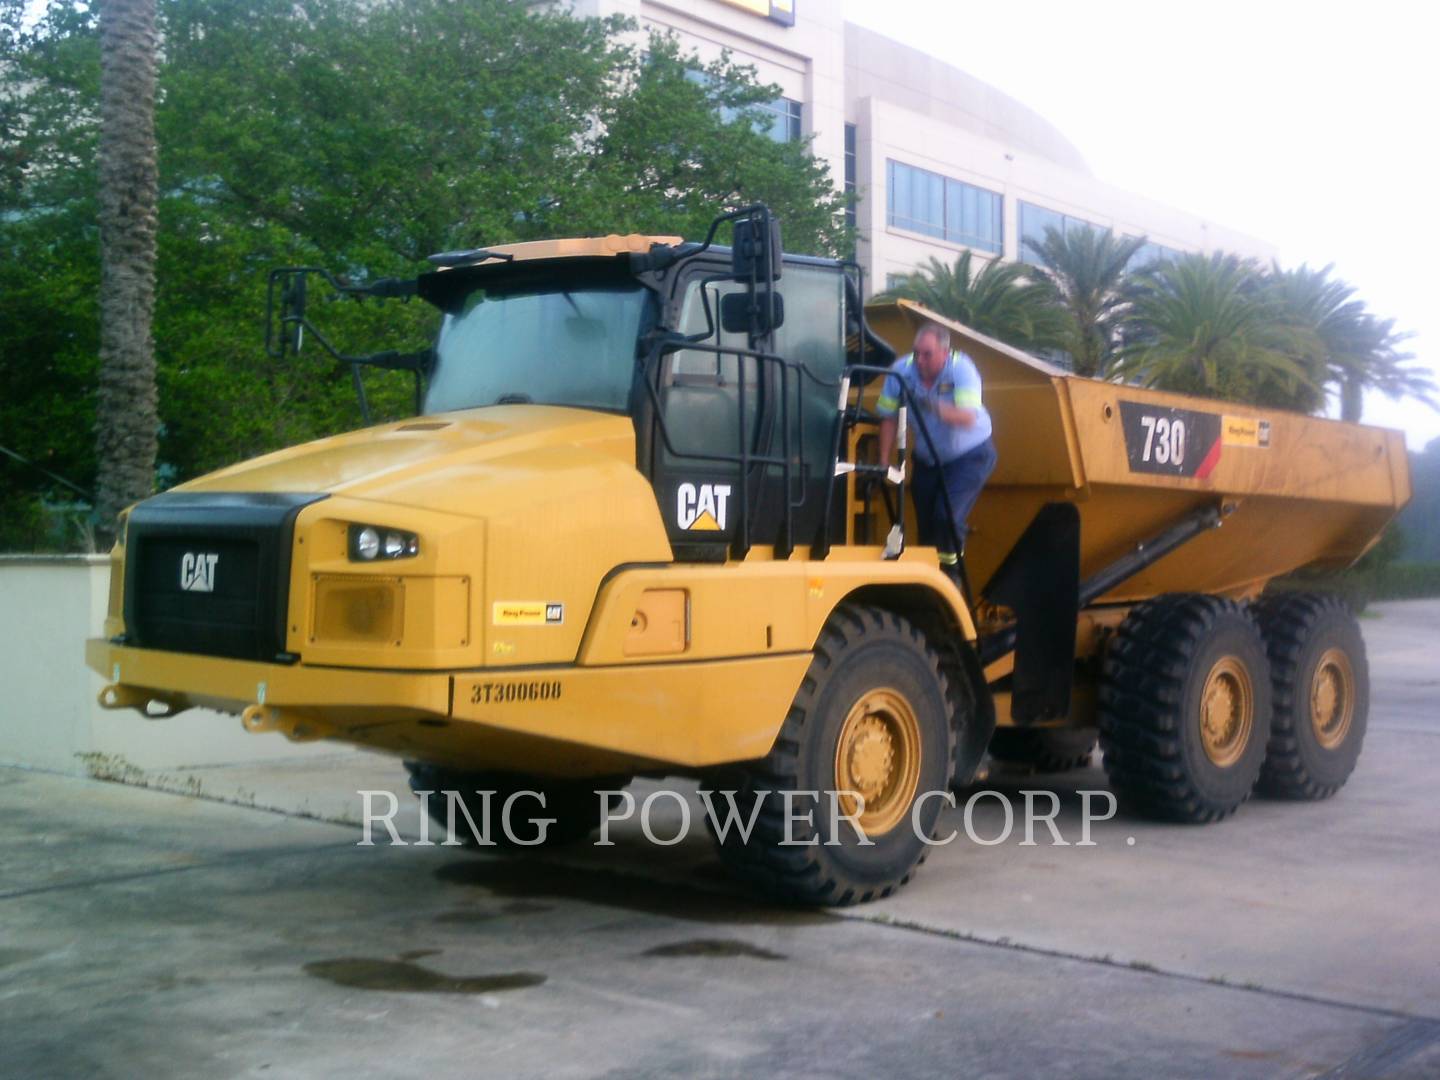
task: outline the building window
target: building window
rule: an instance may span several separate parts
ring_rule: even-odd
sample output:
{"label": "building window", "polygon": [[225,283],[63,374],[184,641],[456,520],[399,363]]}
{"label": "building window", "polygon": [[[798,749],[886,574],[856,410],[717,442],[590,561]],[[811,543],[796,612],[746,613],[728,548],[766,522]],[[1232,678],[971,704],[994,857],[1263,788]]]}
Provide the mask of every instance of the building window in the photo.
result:
{"label": "building window", "polygon": [[1002,198],[1000,194],[891,160],[887,164],[888,223],[892,226],[985,251],[999,253],[1002,248]]}
{"label": "building window", "polygon": [[[782,97],[769,102],[762,103],[755,107],[765,110],[764,114],[756,125],[757,132],[768,136],[777,142],[799,141],[802,137],[802,102]],[[709,89],[714,80],[707,72],[695,69],[686,69],[686,80]],[[723,122],[730,123],[737,117],[737,110],[729,107],[721,107],[719,111]]]}
{"label": "building window", "polygon": [[760,132],[768,135],[776,142],[788,142],[799,141],[802,136],[802,102],[782,97],[762,106],[768,113],[768,118],[756,126]]}
{"label": "building window", "polygon": [[1020,201],[1020,227],[1018,260],[1034,265],[1039,265],[1041,260],[1027,241],[1033,240],[1037,244],[1043,243],[1047,230],[1053,227],[1063,235],[1081,228],[1104,230],[1102,226],[1043,207]]}
{"label": "building window", "polygon": [[1154,242],[1147,241],[1139,247],[1127,264],[1127,272],[1136,272],[1157,264],[1171,260],[1181,253],[1177,250]]}

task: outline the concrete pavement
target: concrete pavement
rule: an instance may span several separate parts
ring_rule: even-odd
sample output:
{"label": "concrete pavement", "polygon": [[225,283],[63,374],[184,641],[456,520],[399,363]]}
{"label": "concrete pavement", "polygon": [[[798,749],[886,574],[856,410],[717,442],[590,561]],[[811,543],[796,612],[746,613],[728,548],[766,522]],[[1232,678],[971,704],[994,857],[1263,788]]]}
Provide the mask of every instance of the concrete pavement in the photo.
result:
{"label": "concrete pavement", "polygon": [[[1021,846],[1022,833],[990,848],[961,839],[935,853],[912,884],[890,900],[832,915],[773,910],[734,892],[701,836],[670,849],[649,846],[632,823],[616,828],[616,848],[579,848],[557,858],[495,859],[439,848],[355,847],[358,787],[404,787],[397,764],[347,752],[295,762],[126,779],[236,800],[241,806],[36,773],[0,771],[0,1075],[343,1075],[727,1075],[767,1072],[806,1076],[1440,1076],[1440,793],[1440,723],[1435,719],[1440,603],[1385,604],[1363,624],[1373,664],[1371,730],[1357,775],[1336,799],[1317,805],[1254,801],[1222,825],[1190,829],[1119,818],[1095,826],[1093,847]],[[1062,777],[993,776],[984,784],[1019,806],[1021,789],[1054,789],[1062,798],[1061,835],[1078,840],[1078,789],[1105,785],[1095,769]],[[974,831],[992,837],[1003,824],[999,798],[978,803]],[[406,802],[401,825],[412,836],[417,817]]]}

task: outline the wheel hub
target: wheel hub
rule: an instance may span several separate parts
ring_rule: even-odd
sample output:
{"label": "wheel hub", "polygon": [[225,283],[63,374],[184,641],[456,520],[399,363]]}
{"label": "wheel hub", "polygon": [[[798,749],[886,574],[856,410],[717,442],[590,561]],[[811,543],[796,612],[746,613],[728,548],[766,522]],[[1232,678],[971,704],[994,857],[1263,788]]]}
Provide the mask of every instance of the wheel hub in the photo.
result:
{"label": "wheel hub", "polygon": [[869,836],[881,835],[897,826],[908,812],[918,785],[921,752],[919,725],[916,713],[906,697],[898,691],[887,688],[868,691],[850,708],[836,744],[835,785],[843,814],[857,817],[862,830]]}
{"label": "wheel hub", "polygon": [[867,716],[860,722],[860,729],[851,741],[849,761],[851,775],[859,792],[869,804],[882,793],[892,771],[894,761],[893,738],[884,723],[874,716]]}
{"label": "wheel hub", "polygon": [[1344,742],[1353,721],[1355,696],[1353,668],[1345,651],[1332,647],[1321,656],[1312,679],[1310,698],[1311,723],[1317,740],[1324,749],[1334,749]]}
{"label": "wheel hub", "polygon": [[1237,656],[1225,656],[1216,663],[1208,675],[1201,694],[1201,739],[1206,755],[1219,767],[1229,767],[1240,759],[1248,745],[1254,722],[1254,705],[1253,690],[1248,670]]}

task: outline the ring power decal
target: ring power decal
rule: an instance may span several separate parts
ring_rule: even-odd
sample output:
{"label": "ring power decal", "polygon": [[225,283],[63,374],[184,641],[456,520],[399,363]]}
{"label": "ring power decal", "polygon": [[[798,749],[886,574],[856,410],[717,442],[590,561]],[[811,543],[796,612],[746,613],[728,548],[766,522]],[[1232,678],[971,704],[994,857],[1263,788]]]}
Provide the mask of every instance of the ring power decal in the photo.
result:
{"label": "ring power decal", "polygon": [[676,497],[676,523],[681,530],[721,532],[727,528],[728,503],[732,485],[709,483],[695,484],[686,482],[678,485]]}
{"label": "ring power decal", "polygon": [[529,625],[558,625],[564,622],[564,604],[556,602],[512,601],[495,601],[492,608],[492,621],[494,625],[524,626]]}
{"label": "ring power decal", "polygon": [[1271,423],[1267,420],[1225,415],[1222,419],[1222,437],[1224,446],[1238,446],[1268,449],[1270,445]]}

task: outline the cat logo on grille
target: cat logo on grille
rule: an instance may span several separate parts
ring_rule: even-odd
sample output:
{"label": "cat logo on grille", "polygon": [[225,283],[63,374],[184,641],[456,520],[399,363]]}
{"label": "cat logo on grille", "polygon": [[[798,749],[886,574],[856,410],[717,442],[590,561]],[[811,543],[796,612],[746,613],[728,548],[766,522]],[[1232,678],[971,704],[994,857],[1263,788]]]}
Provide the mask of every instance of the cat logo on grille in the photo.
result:
{"label": "cat logo on grille", "polygon": [[187,552],[182,557],[180,565],[180,585],[182,590],[208,593],[214,591],[215,574],[219,556],[213,553],[193,553]]}

